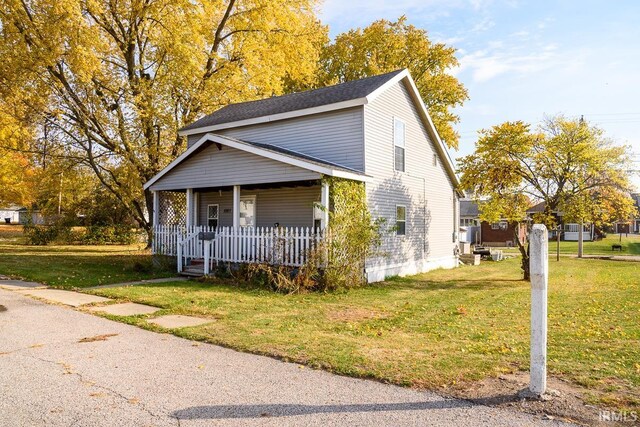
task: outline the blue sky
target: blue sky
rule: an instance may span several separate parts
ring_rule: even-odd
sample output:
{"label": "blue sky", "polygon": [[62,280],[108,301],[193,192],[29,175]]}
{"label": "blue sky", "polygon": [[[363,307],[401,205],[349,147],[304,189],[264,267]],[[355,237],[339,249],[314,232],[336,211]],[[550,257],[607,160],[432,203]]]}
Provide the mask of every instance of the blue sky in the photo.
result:
{"label": "blue sky", "polygon": [[[597,124],[617,143],[631,145],[635,169],[640,168],[640,1],[529,1],[453,0],[325,0],[321,14],[323,21],[329,25],[332,37],[351,28],[366,26],[374,20],[382,18],[393,20],[404,14],[411,24],[427,30],[434,41],[442,41],[458,49],[459,68],[452,71],[468,89],[470,98],[458,111],[461,121],[457,128],[461,136],[460,151],[451,153],[453,158],[472,153],[477,131],[508,120],[522,120],[536,125],[547,115],[561,114],[578,117],[582,115],[591,123]],[[633,180],[640,189],[640,174]]]}

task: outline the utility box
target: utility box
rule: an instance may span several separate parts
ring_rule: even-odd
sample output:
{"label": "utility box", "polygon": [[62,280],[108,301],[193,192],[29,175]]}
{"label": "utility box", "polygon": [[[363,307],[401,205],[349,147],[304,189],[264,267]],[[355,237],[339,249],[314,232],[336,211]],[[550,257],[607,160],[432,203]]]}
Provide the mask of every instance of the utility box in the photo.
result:
{"label": "utility box", "polygon": [[466,254],[461,254],[459,258],[461,262],[462,262],[467,265],[479,265],[480,263],[481,257],[480,255]]}
{"label": "utility box", "polygon": [[467,242],[459,242],[459,246],[460,254],[471,254],[471,243]]}

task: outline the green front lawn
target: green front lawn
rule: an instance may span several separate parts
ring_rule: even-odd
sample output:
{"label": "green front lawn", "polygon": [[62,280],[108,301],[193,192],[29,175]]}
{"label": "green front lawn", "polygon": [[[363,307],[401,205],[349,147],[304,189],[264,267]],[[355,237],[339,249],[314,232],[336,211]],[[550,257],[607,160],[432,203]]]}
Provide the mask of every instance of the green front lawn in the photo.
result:
{"label": "green front lawn", "polygon": [[154,268],[151,261],[151,254],[140,245],[84,246],[28,246],[20,244],[20,237],[12,236],[11,238],[1,239],[2,234],[0,230],[0,275],[4,275],[42,283],[55,287],[64,288],[84,287],[160,277],[168,277],[177,274],[172,270]]}
{"label": "green front lawn", "polygon": [[[500,263],[486,262],[479,266],[437,271],[409,278],[394,280],[343,293],[283,295],[221,281],[209,283],[181,282],[93,291],[100,295],[150,304],[164,308],[166,313],[187,314],[211,317],[216,321],[209,325],[181,330],[177,334],[246,351],[275,356],[348,375],[376,378],[398,384],[429,388],[454,387],[501,373],[528,369],[529,317],[530,285],[520,279],[519,259],[512,259]],[[549,373],[593,390],[594,400],[611,406],[640,408],[640,321],[640,264],[610,261],[563,258],[560,262],[550,261],[551,274],[549,300]],[[145,327],[151,327],[140,317],[130,317],[123,320]]]}
{"label": "green front lawn", "polygon": [[[610,234],[602,240],[591,242],[584,242],[583,246],[585,254],[600,255],[640,255],[640,235],[631,234],[627,235]],[[578,242],[570,241],[564,241],[560,243],[560,253],[577,254],[578,248]],[[612,251],[612,244],[622,244],[622,251]],[[555,253],[556,247],[556,242],[549,242],[549,251]]]}
{"label": "green front lawn", "polygon": [[[615,234],[610,234],[605,238],[598,241],[585,241],[583,247],[585,255],[640,255],[640,235],[630,234],[628,236]],[[560,241],[560,253],[564,255],[577,255],[578,249],[578,242],[570,241]],[[549,254],[555,256],[556,253],[557,243],[554,239],[549,242]],[[499,248],[509,253],[519,253],[518,248]],[[622,251],[612,251],[612,244],[622,244]]]}

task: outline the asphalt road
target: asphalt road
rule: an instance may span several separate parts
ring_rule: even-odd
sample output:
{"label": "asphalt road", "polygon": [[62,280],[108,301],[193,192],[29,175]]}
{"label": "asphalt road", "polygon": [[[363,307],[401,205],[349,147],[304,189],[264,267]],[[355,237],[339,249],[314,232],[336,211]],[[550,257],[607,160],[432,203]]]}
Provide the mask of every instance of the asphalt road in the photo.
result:
{"label": "asphalt road", "polygon": [[[0,289],[0,304],[7,309],[0,312],[0,426],[120,426],[283,425],[357,425],[488,426],[558,426],[559,422],[441,397],[435,394],[382,384],[377,382],[343,377],[264,357],[242,353],[212,345],[199,344],[170,335],[154,333],[64,307],[46,304],[14,292]],[[84,338],[110,334],[102,341],[78,342]]]}

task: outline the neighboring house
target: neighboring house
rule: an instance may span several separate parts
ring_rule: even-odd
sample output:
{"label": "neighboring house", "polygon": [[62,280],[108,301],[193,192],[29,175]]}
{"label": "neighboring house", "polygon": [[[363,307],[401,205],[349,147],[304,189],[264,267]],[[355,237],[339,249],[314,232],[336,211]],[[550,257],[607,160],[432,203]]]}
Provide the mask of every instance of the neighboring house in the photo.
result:
{"label": "neighboring house", "polygon": [[632,222],[632,228],[634,233],[640,233],[640,193],[632,193],[631,196],[634,199],[637,212]]}
{"label": "neighboring house", "polygon": [[475,243],[481,243],[480,232],[480,225],[478,204],[472,200],[467,198],[460,199],[460,240],[464,242]]}
{"label": "neighboring house", "polygon": [[16,224],[20,222],[19,212],[21,208],[20,206],[11,205],[6,207],[0,207],[0,221],[3,223],[12,223]]}
{"label": "neighboring house", "polygon": [[489,223],[485,221],[480,221],[480,210],[477,202],[470,199],[460,199],[460,228],[465,230],[462,234],[467,242],[497,247],[512,246],[516,246],[515,233],[516,227],[518,230],[518,236],[521,241],[525,241],[526,237],[526,225],[522,224],[510,223],[506,220],[502,220],[495,223]]}
{"label": "neighboring house", "polygon": [[[458,180],[446,149],[436,131],[412,79],[406,69],[311,91],[230,105],[181,129],[179,134],[188,138],[188,149],[144,186],[154,193],[155,252],[178,256],[179,269],[200,257],[205,257],[205,272],[210,261],[251,262],[265,260],[265,247],[280,241],[279,263],[296,266],[303,263],[305,250],[321,237],[329,219],[326,209],[330,197],[329,186],[321,180],[326,176],[364,182],[369,209],[374,219],[383,218],[389,231],[384,234],[380,254],[366,260],[366,275],[370,282],[382,280],[387,276],[413,274],[436,268],[457,266]],[[197,233],[215,229],[206,235]]]}
{"label": "neighboring house", "polygon": [[481,243],[485,246],[505,246],[509,247],[517,245],[516,236],[516,229],[518,238],[522,242],[526,241],[527,232],[526,223],[521,223],[509,222],[505,220],[501,220],[497,222],[491,223],[485,221],[481,222],[480,229]]}
{"label": "neighboring house", "polygon": [[19,224],[25,224],[29,223],[39,225],[44,224],[45,220],[43,214],[37,209],[31,209],[23,207],[18,210],[19,220]]}
{"label": "neighboring house", "polygon": [[[551,213],[555,218],[557,224],[559,224],[561,232],[560,239],[564,241],[579,241],[579,236],[580,224],[572,222],[565,222],[563,218],[563,213],[560,211],[555,211]],[[583,226],[583,241],[589,241],[593,240],[598,236],[598,232],[592,223],[585,223]],[[527,214],[531,219],[535,214],[545,212],[546,202],[540,202],[527,210]],[[557,237],[558,230],[549,230],[549,239],[556,239]]]}
{"label": "neighboring house", "polygon": [[479,214],[479,209],[478,205],[475,201],[468,199],[460,199],[460,227],[471,227],[480,225]]}

